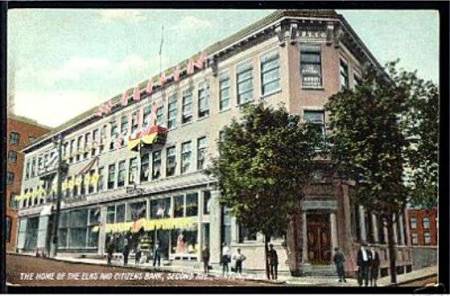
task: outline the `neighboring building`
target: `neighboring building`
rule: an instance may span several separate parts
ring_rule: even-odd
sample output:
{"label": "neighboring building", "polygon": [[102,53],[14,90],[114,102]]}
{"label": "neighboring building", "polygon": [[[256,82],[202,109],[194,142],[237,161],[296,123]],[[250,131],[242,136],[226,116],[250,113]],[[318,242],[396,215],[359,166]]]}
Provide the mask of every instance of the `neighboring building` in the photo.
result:
{"label": "neighboring building", "polygon": [[7,126],[7,134],[8,138],[7,143],[7,169],[6,214],[6,244],[8,252],[15,252],[16,245],[17,223],[17,207],[15,199],[15,196],[20,195],[21,189],[22,173],[24,161],[24,156],[21,150],[26,146],[39,137],[48,132],[50,128],[37,123],[36,121],[23,117],[8,113]]}
{"label": "neighboring building", "polygon": [[437,246],[437,235],[438,231],[437,220],[437,208],[433,208],[431,209],[407,209],[408,221],[409,226],[410,230],[410,234],[409,239],[412,246]]}
{"label": "neighboring building", "polygon": [[[137,91],[128,90],[124,100],[119,95],[101,106],[84,113],[57,128],[25,149],[27,163],[20,198],[18,246],[21,252],[29,252],[39,248],[48,248],[50,211],[56,197],[55,171],[51,164],[55,158],[53,137],[62,134],[64,141],[63,157],[69,166],[63,185],[62,213],[59,225],[59,255],[105,254],[105,242],[109,234],[131,232],[135,242],[139,236],[147,236],[152,242],[159,241],[164,259],[170,259],[172,264],[197,264],[202,246],[209,244],[212,265],[219,264],[222,243],[229,243],[232,249],[239,247],[247,257],[245,269],[264,270],[264,247],[262,235],[250,232],[218,204],[220,193],[214,186],[215,180],[203,174],[211,158],[217,156],[217,142],[222,128],[240,115],[243,104],[261,102],[274,107],[283,102],[288,111],[325,127],[327,117],[323,109],[327,98],[344,87],[352,87],[359,82],[364,64],[379,65],[342,16],[331,10],[290,10],[276,12],[229,37],[205,49],[206,61],[202,60],[203,55],[194,57],[194,63],[183,62],[165,72],[165,78],[159,76],[139,84]],[[280,258],[280,270],[301,273],[333,272],[332,249],[338,245],[347,255],[347,270],[352,274],[356,269],[356,253],[361,241],[367,241],[380,251],[382,276],[388,273],[388,260],[386,243],[387,231],[377,217],[351,202],[349,196],[353,186],[344,181],[336,181],[325,173],[319,174],[301,204],[302,210],[287,229],[286,245],[281,237],[272,239]],[[408,230],[402,214],[395,228],[398,247],[397,261],[399,273],[411,270],[411,257],[406,238]],[[154,117],[158,126],[136,137],[136,131],[152,122]]]}

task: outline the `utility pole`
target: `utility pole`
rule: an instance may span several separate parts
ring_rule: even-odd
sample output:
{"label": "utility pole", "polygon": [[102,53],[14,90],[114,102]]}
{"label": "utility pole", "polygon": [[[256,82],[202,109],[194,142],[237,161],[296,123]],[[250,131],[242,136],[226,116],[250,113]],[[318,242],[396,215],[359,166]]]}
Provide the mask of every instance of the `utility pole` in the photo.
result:
{"label": "utility pole", "polygon": [[62,157],[62,144],[63,138],[61,133],[55,138],[55,143],[57,146],[58,155],[57,168],[56,176],[57,184],[57,197],[56,210],[54,216],[52,234],[52,238],[50,250],[50,257],[56,257],[57,253],[58,243],[58,231],[60,211],[62,195],[62,174],[63,170]]}

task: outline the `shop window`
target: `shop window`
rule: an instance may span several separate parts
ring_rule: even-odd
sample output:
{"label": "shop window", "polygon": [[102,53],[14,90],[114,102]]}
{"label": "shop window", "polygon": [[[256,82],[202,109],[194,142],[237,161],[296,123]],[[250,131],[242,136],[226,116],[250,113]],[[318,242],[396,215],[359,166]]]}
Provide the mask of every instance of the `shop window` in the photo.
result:
{"label": "shop window", "polygon": [[183,217],[184,215],[184,196],[182,195],[178,195],[180,196],[174,196],[174,217]]}
{"label": "shop window", "polygon": [[237,81],[237,94],[238,104],[244,104],[249,102],[253,100],[253,68],[251,63],[249,62],[237,66],[236,83]]}
{"label": "shop window", "polygon": [[149,179],[149,173],[150,169],[149,165],[150,157],[150,153],[144,153],[141,158],[141,162],[140,177],[140,181],[143,182],[148,181]]}
{"label": "shop window", "polygon": [[161,171],[161,151],[156,151],[152,153],[152,179],[157,179],[160,177]]}
{"label": "shop window", "polygon": [[150,203],[151,219],[155,219],[168,218],[170,217],[170,207],[171,203],[170,201],[170,197],[167,198],[151,200]]}
{"label": "shop window", "polygon": [[93,248],[94,247],[98,247],[98,243],[99,235],[98,227],[100,223],[100,208],[90,208],[89,211],[88,233],[87,235],[88,235],[87,247]]}
{"label": "shop window", "polygon": [[261,57],[261,87],[262,87],[261,91],[263,96],[272,94],[280,89],[280,73],[279,69],[280,67],[279,56],[278,52],[272,52]]}
{"label": "shop window", "polygon": [[175,128],[176,126],[177,106],[176,96],[175,94],[171,96],[170,95],[169,99],[167,115],[167,128],[170,129]]}
{"label": "shop window", "polygon": [[320,45],[302,45],[300,48],[300,69],[302,80],[302,88],[318,88],[322,87],[322,82],[321,59],[321,50]]}
{"label": "shop window", "polygon": [[172,176],[175,174],[176,168],[176,153],[175,146],[167,148],[166,153],[166,175],[167,177]]}
{"label": "shop window", "polygon": [[186,195],[186,215],[187,217],[192,216],[197,216],[198,214],[198,193],[190,193]]}
{"label": "shop window", "polygon": [[106,223],[111,224],[113,224],[115,221],[115,206],[108,206],[107,209]]}
{"label": "shop window", "polygon": [[219,78],[219,111],[223,111],[229,109],[230,107],[230,81],[229,74],[227,73],[222,73]]}
{"label": "shop window", "polygon": [[188,172],[191,166],[192,150],[191,145],[191,141],[190,141],[182,144],[181,149],[181,172],[182,174]]}
{"label": "shop window", "polygon": [[211,208],[211,192],[209,191],[203,191],[203,214],[208,215],[206,214],[210,214]]}
{"label": "shop window", "polygon": [[207,144],[207,138],[205,137],[201,137],[203,138],[199,138],[197,142],[197,169],[200,170],[204,169],[205,167],[206,160]]}
{"label": "shop window", "polygon": [[140,219],[141,218],[146,218],[146,212],[147,203],[144,199],[144,201],[137,202],[128,204],[127,218],[126,221],[135,221]]}
{"label": "shop window", "polygon": [[187,90],[183,92],[182,103],[182,124],[187,123],[192,121],[192,92],[191,90]]}
{"label": "shop window", "polygon": [[138,170],[137,157],[130,159],[129,169],[128,184],[135,184],[136,182]]}
{"label": "shop window", "polygon": [[209,86],[206,84],[204,84],[199,87],[198,94],[198,118],[202,118],[208,116],[209,114]]}
{"label": "shop window", "polygon": [[349,74],[348,67],[347,63],[342,60],[340,60],[340,76],[341,88],[344,89],[349,88]]}
{"label": "shop window", "polygon": [[197,234],[197,230],[183,229],[172,230],[172,238],[171,236],[172,245],[171,243],[172,253],[182,255],[196,255],[198,252]]}

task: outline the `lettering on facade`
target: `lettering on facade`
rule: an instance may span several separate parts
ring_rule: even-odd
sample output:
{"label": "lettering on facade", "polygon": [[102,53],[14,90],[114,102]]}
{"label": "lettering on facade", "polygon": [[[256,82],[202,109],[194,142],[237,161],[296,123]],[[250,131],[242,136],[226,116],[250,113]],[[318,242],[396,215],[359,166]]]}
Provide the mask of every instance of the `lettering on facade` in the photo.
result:
{"label": "lettering on facade", "polygon": [[127,187],[126,188],[126,193],[131,195],[135,195],[135,194],[137,195],[142,194],[146,191],[142,188],[133,186],[129,186]]}

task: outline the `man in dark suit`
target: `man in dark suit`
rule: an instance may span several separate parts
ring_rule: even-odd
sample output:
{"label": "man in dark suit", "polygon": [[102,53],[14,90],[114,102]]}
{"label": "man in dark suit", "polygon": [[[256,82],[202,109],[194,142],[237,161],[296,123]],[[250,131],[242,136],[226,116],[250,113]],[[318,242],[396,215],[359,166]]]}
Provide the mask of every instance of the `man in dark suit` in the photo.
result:
{"label": "man in dark suit", "polygon": [[376,287],[377,285],[377,283],[376,282],[379,274],[379,270],[380,262],[379,253],[372,247],[370,251],[371,258],[370,265],[370,285]]}
{"label": "man in dark suit", "polygon": [[278,256],[276,251],[273,247],[273,243],[269,245],[268,256],[269,274],[272,279],[275,280],[277,279],[278,267]]}
{"label": "man in dark suit", "polygon": [[362,286],[364,280],[364,286],[368,287],[369,277],[369,267],[371,259],[371,255],[368,249],[367,250],[367,245],[366,243],[362,243],[360,248],[358,251],[357,255],[358,275],[358,282],[359,286]]}

